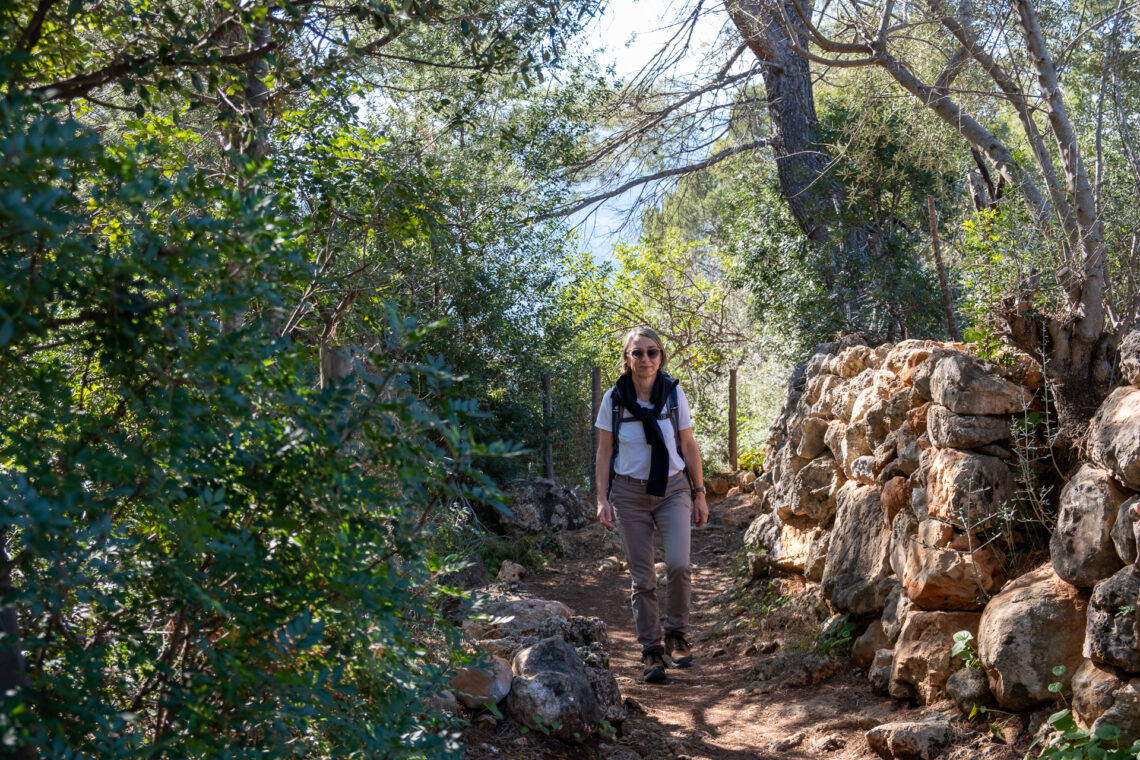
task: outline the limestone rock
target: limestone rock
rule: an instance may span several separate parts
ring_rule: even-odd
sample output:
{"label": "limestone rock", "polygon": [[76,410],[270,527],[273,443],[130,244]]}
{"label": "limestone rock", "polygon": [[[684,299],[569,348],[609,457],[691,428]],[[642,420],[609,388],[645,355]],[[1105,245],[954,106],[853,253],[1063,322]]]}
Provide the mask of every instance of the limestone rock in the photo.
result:
{"label": "limestone rock", "polygon": [[916,436],[921,436],[927,432],[927,421],[929,414],[929,410],[932,405],[928,400],[927,402],[917,407],[910,410],[907,414],[907,422],[913,430]]}
{"label": "limestone rock", "polygon": [[950,352],[939,360],[930,380],[930,399],[955,413],[965,415],[999,415],[1022,411],[1031,403],[1032,397],[1027,389],[1000,376],[1000,371],[977,358],[961,352]]}
{"label": "limestone rock", "polygon": [[1134,496],[1123,503],[1118,510],[1117,517],[1112,530],[1112,539],[1118,555],[1127,565],[1136,561],[1138,556],[1137,541],[1137,536],[1140,531],[1140,496]]}
{"label": "limestone rock", "polygon": [[908,339],[895,344],[887,354],[881,367],[899,375],[908,366],[915,366],[926,359],[937,345],[934,341],[926,340]]}
{"label": "limestone rock", "polygon": [[520,581],[525,575],[525,568],[520,564],[516,563],[509,559],[504,559],[496,577],[497,581],[509,583]]}
{"label": "limestone rock", "polygon": [[923,541],[915,536],[909,543],[905,570],[902,581],[908,597],[919,607],[930,610],[978,610],[984,606],[988,595],[999,588],[1005,576],[989,548],[981,548],[971,552],[938,547]]}
{"label": "limestone rock", "polygon": [[1114,693],[1125,686],[1128,680],[1118,669],[1090,660],[1085,659],[1072,678],[1072,709],[1074,717],[1078,724],[1087,729],[1114,704]]}
{"label": "limestone rock", "polygon": [[962,662],[950,654],[954,644],[953,637],[957,631],[967,630],[976,635],[981,615],[973,612],[929,612],[914,610],[908,617],[897,642],[889,690],[893,698],[916,698],[920,703],[928,704],[937,700],[950,674],[962,666]]}
{"label": "limestone rock", "polygon": [[1088,605],[1087,593],[1057,577],[1050,563],[1012,581],[988,603],[983,613],[977,636],[979,656],[989,678],[990,688],[1002,709],[1023,710],[1052,700],[1055,696],[1048,691],[1048,685],[1056,679],[1051,670],[1059,664],[1068,668],[1062,681],[1066,688],[1082,658],[1081,649],[1084,638],[1084,621]]}
{"label": "limestone rock", "polygon": [[942,358],[950,355],[955,352],[942,346],[933,349],[927,357],[917,362],[912,366],[906,366],[901,374],[902,381],[911,385],[920,398],[926,401],[932,401],[931,380]]}
{"label": "limestone rock", "polygon": [[872,486],[859,486],[849,481],[841,487],[837,496],[837,512],[821,584],[822,593],[838,608],[857,615],[880,612],[890,585],[883,583],[890,574],[888,555],[890,533],[884,523],[878,489]]}
{"label": "limestone rock", "polygon": [[534,730],[547,731],[565,741],[579,743],[588,739],[596,730],[603,711],[599,705],[585,667],[574,649],[560,637],[549,637],[515,655],[512,665],[515,674],[507,701],[510,714],[517,722]]}
{"label": "limestone rock", "polygon": [[1014,485],[1012,475],[1008,467],[997,458],[954,449],[934,449],[926,476],[926,509],[931,516],[952,522],[960,527],[970,529],[991,517],[1014,495]]}
{"label": "limestone rock", "polygon": [[842,378],[849,379],[855,377],[866,369],[872,354],[872,349],[864,345],[853,346],[842,351],[828,363],[828,371]]}
{"label": "limestone rock", "polygon": [[477,639],[492,638],[496,636],[511,637],[519,637],[534,633],[542,623],[552,617],[570,618],[573,614],[571,609],[559,601],[495,596],[476,593],[473,597],[472,612],[480,617],[467,622],[474,624],[470,626],[465,625],[465,632]]}
{"label": "limestone rock", "polygon": [[882,489],[880,497],[887,523],[891,524],[898,513],[904,509],[909,508],[911,494],[906,478],[896,476],[886,483]]}
{"label": "limestone rock", "polygon": [[1137,609],[1140,604],[1140,566],[1133,564],[1125,567],[1112,576],[1096,584],[1089,602],[1084,641],[1084,656],[1098,662],[1118,667],[1130,673],[1140,673],[1140,636],[1137,629],[1140,622]]}
{"label": "limestone rock", "polygon": [[606,623],[599,618],[573,615],[568,617],[557,616],[549,618],[538,625],[535,630],[535,635],[541,639],[557,635],[573,647],[587,647],[594,644],[599,644],[604,649],[608,649],[609,641]]}
{"label": "limestone rock", "polygon": [[1140,491],[1140,388],[1128,386],[1115,389],[1103,403],[1091,422],[1088,434],[1087,445],[1088,456],[1093,462],[1110,471],[1122,484],[1135,491]]}
{"label": "limestone rock", "polygon": [[827,420],[834,418],[833,409],[836,389],[845,385],[845,381],[835,375],[825,374],[818,377],[818,398],[811,403],[809,410],[812,417]]}
{"label": "limestone rock", "polygon": [[947,693],[961,712],[966,715],[970,714],[974,707],[992,707],[997,705],[989,688],[987,676],[984,671],[978,668],[965,667],[956,671],[947,679],[946,686]]}
{"label": "limestone rock", "polygon": [[889,688],[890,676],[893,665],[894,649],[884,648],[876,651],[876,652],[868,673],[868,681],[871,688],[876,694],[887,695]]}
{"label": "limestone rock", "polygon": [[837,386],[828,394],[832,399],[831,413],[833,417],[846,423],[851,422],[856,401],[862,392],[872,385],[874,378],[874,370],[868,369],[849,381],[845,385]]}
{"label": "limestone rock", "polygon": [[806,459],[814,459],[822,453],[824,448],[823,437],[828,431],[828,421],[819,417],[808,417],[804,422],[803,429],[804,433],[800,436],[799,445],[796,451],[796,456]]}
{"label": "limestone rock", "polygon": [[826,444],[846,477],[853,478],[852,465],[856,459],[873,453],[866,439],[864,426],[849,424],[834,419],[829,425],[825,438]]}
{"label": "limestone rock", "polygon": [[809,547],[805,560],[803,574],[806,579],[814,583],[819,583],[822,579],[826,564],[826,560],[830,543],[831,534],[827,531],[819,530]]}
{"label": "limestone rock", "polygon": [[894,575],[900,583],[906,576],[907,565],[911,542],[917,537],[919,523],[914,514],[904,509],[896,515],[891,525],[891,533],[888,560]]}
{"label": "limestone rock", "polygon": [[876,485],[876,480],[874,466],[874,457],[870,456],[862,456],[857,458],[852,462],[850,475],[853,480],[863,485]]}
{"label": "limestone rock", "polygon": [[586,667],[586,673],[596,700],[602,712],[602,720],[606,720],[612,725],[618,725],[627,718],[627,713],[622,695],[614,675],[608,668]]}
{"label": "limestone rock", "polygon": [[1121,730],[1121,734],[1117,741],[1124,747],[1128,747],[1140,737],[1140,678],[1133,678],[1124,686],[1113,693],[1113,705],[1107,709],[1093,724],[1090,728],[1094,732],[1103,726],[1113,726]]}
{"label": "limestone rock", "polygon": [[853,643],[851,653],[851,660],[853,665],[865,670],[870,667],[878,650],[890,648],[891,642],[884,631],[881,620],[874,620],[863,633]]}
{"label": "limestone rock", "polygon": [[470,710],[496,704],[506,696],[510,690],[513,675],[510,663],[498,656],[493,656],[485,668],[460,669],[451,680],[450,685],[459,701]]}
{"label": "limestone rock", "polygon": [[927,434],[933,446],[969,449],[995,442],[1007,440],[1010,434],[1010,418],[1006,416],[969,415],[957,414],[947,408],[937,404],[930,404],[927,415]]}
{"label": "limestone rock", "polygon": [[887,597],[881,619],[884,631],[892,645],[897,641],[903,626],[913,607],[912,603],[900,584],[896,582]]}
{"label": "limestone rock", "polygon": [[1140,330],[1133,330],[1121,341],[1118,351],[1120,367],[1124,381],[1135,387],[1140,387]]}
{"label": "limestone rock", "polygon": [[1115,484],[1107,471],[1086,463],[1070,480],[1061,492],[1056,527],[1050,541],[1050,552],[1054,568],[1059,577],[1074,585],[1090,588],[1098,581],[1111,575],[1123,565],[1112,539],[1112,530],[1121,506],[1130,496]]}
{"label": "limestone rock", "polygon": [[705,476],[704,483],[708,497],[715,497],[724,496],[733,484],[733,479],[730,475],[723,473],[713,473]]}
{"label": "limestone rock", "polygon": [[949,744],[954,735],[948,721],[900,722],[884,723],[865,733],[869,748],[881,757],[890,760],[930,760]]}
{"label": "limestone rock", "polygon": [[843,479],[836,462],[830,454],[824,453],[807,464],[792,476],[786,475],[774,485],[768,498],[768,503],[773,506],[783,519],[787,520],[794,516],[803,516],[820,523],[829,523],[836,510],[835,496]]}
{"label": "limestone rock", "polygon": [[496,513],[501,526],[511,535],[535,534],[550,531],[556,532],[581,529],[587,525],[593,513],[588,504],[573,491],[548,480],[516,480],[508,483],[504,489],[510,500],[509,507],[511,514]]}

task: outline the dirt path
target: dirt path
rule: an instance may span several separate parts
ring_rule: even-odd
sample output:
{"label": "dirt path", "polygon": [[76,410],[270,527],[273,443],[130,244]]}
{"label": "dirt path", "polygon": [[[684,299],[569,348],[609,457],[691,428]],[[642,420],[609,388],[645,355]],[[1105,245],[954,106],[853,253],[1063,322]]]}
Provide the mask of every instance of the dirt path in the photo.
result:
{"label": "dirt path", "polygon": [[756,646],[764,641],[761,622],[747,614],[747,595],[734,597],[733,560],[741,543],[742,529],[713,524],[694,532],[692,639],[697,651],[693,669],[669,671],[666,685],[641,684],[641,667],[629,604],[628,572],[598,572],[599,557],[563,561],[554,571],[526,578],[526,584],[536,597],[561,600],[580,615],[597,616],[607,623],[611,644],[611,666],[624,696],[632,699],[630,714],[617,745],[604,754],[615,760],[633,760],[632,749],[642,758],[690,758],[697,760],[835,759],[850,760],[878,757],[868,749],[863,733],[878,723],[916,718],[919,713],[873,694],[863,679],[856,678],[846,657],[838,659],[831,675],[820,682],[764,689],[781,681],[776,673],[768,684],[758,681],[756,667],[765,660]]}

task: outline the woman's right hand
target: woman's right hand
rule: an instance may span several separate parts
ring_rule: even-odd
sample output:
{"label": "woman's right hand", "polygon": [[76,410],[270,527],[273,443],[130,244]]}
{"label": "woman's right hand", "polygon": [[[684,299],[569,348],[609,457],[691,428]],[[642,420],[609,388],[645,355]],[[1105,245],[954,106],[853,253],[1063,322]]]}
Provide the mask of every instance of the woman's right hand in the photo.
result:
{"label": "woman's right hand", "polygon": [[599,497],[597,505],[597,516],[601,524],[606,528],[612,530],[615,528],[612,508],[606,499]]}

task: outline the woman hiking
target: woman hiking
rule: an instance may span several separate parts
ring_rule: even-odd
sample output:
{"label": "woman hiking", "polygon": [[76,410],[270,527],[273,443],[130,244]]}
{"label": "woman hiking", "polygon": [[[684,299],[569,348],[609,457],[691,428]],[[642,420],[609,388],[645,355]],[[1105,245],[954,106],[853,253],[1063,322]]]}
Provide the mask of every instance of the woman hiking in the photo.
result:
{"label": "woman hiking", "polygon": [[[707,522],[708,514],[700,454],[693,434],[689,406],[683,390],[663,371],[668,357],[659,335],[651,328],[641,327],[628,332],[623,344],[620,376],[615,386],[604,394],[595,425],[599,429],[596,471],[598,492],[597,517],[606,528],[618,529],[632,581],[631,601],[646,683],[663,683],[668,667],[686,668],[692,664],[692,648],[688,641],[691,581],[690,558],[690,518],[699,529]],[[656,529],[662,532],[667,576],[664,631],[660,621],[654,564],[653,537]]]}

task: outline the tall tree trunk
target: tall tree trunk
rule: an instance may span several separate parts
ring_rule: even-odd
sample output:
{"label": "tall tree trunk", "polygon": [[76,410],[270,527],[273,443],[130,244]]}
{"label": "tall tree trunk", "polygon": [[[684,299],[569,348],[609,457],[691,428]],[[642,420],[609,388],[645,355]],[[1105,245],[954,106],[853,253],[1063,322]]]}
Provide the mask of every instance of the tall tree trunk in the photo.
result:
{"label": "tall tree trunk", "polygon": [[[827,171],[832,160],[827,148],[818,142],[818,117],[815,109],[810,62],[795,52],[785,20],[798,19],[794,0],[725,0],[726,9],[743,38],[761,64],[772,134],[771,139],[781,190],[800,229],[810,241],[832,252],[830,271],[825,274],[825,283],[834,295],[841,291],[841,268],[838,254],[844,245],[860,251],[866,247],[869,230],[861,225],[844,225],[843,214],[846,203],[844,188]],[[837,299],[836,307],[844,313],[848,324],[852,326],[855,310],[853,296],[849,299]],[[811,0],[802,1],[810,13]]]}

